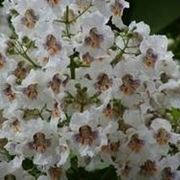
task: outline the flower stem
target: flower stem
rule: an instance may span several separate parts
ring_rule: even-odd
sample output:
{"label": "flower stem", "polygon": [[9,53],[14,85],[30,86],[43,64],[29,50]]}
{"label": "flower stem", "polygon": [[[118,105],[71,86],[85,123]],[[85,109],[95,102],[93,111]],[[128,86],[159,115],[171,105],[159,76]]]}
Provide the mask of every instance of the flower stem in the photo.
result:
{"label": "flower stem", "polygon": [[25,51],[21,43],[17,41],[16,42],[21,49],[20,51],[16,46],[16,50],[18,54],[19,55],[23,57],[25,59],[31,64],[32,64],[34,68],[41,68],[41,66],[37,64],[31,59],[27,53],[27,50]]}
{"label": "flower stem", "polygon": [[71,38],[71,35],[69,31],[70,27],[69,20],[69,6],[66,6],[66,10],[65,21],[66,33],[67,37]]}
{"label": "flower stem", "polygon": [[[63,20],[58,20],[58,19],[54,21],[57,22],[66,24],[70,24],[77,20],[78,18],[82,16],[85,12],[89,10],[92,5],[93,4],[89,4],[87,8],[86,8],[73,19],[69,21],[69,19],[67,22],[67,19]],[[67,8],[69,12],[69,8],[66,7],[66,11],[67,13]]]}
{"label": "flower stem", "polygon": [[117,63],[118,64],[122,57],[125,52],[125,51],[128,46],[129,40],[131,39],[128,38],[126,42],[124,44],[124,48],[122,49],[120,49],[120,51],[115,57],[110,64],[114,67]]}
{"label": "flower stem", "polygon": [[71,23],[75,21],[80,17],[87,11],[89,10],[89,8],[93,5],[89,4],[90,5],[86,8],[78,15],[73,19],[70,21],[68,22]]}
{"label": "flower stem", "polygon": [[35,67],[33,68],[41,68],[41,66],[37,64],[25,53],[24,53],[19,54],[23,57],[25,58],[23,59],[25,59]]}
{"label": "flower stem", "polygon": [[76,77],[75,73],[76,65],[73,58],[71,58],[70,61],[70,65],[69,66],[71,75],[71,79],[75,79]]}

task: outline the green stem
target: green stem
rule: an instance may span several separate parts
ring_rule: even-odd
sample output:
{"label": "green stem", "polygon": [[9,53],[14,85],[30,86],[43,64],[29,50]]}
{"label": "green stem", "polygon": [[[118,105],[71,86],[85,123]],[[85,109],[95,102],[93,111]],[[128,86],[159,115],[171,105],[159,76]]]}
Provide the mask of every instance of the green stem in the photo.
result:
{"label": "green stem", "polygon": [[54,20],[55,22],[64,23],[65,25],[66,21],[62,20]]}
{"label": "green stem", "polygon": [[122,57],[123,53],[122,49],[121,52],[117,54],[115,58],[114,58],[110,64],[114,67],[117,63],[118,65],[118,63]]}
{"label": "green stem", "polygon": [[[70,24],[77,20],[80,17],[87,11],[89,10],[90,7],[93,6],[90,4],[87,8],[80,13],[73,19],[70,22],[69,20],[67,21],[67,20],[64,21],[64,20],[55,20],[55,22],[64,23],[66,24],[67,23],[67,24]],[[67,12],[67,9],[66,9],[66,12]],[[66,7],[67,8],[67,7]]]}
{"label": "green stem", "polygon": [[20,55],[23,57],[36,68],[41,68],[41,66],[36,64],[26,53],[21,53]]}
{"label": "green stem", "polygon": [[[137,55],[140,53],[136,52],[137,53],[130,52],[126,52],[125,50],[127,49],[121,49],[119,46],[118,49],[122,51],[124,54]],[[128,47],[130,46],[126,47],[126,48],[130,48]]]}
{"label": "green stem", "polygon": [[25,59],[31,64],[35,67],[33,68],[41,68],[41,66],[37,64],[28,56],[27,51],[24,50],[23,47],[20,42],[16,41],[16,42],[21,49],[20,51],[16,46],[16,50],[18,53],[20,55]]}
{"label": "green stem", "polygon": [[129,40],[131,39],[128,38],[123,49],[121,49],[121,50],[112,61],[110,64],[114,67],[117,63],[118,64],[122,57],[125,52],[125,51],[128,46]]}
{"label": "green stem", "polygon": [[65,19],[66,17],[65,21],[66,33],[67,37],[71,38],[71,35],[69,31],[70,27],[69,20],[69,6],[66,6],[66,15]]}
{"label": "green stem", "polygon": [[68,22],[71,23],[75,21],[80,17],[88,10],[89,10],[89,9],[92,5],[91,4],[78,15],[73,19],[70,21]]}
{"label": "green stem", "polygon": [[83,112],[84,110],[84,103],[80,103],[80,112]]}
{"label": "green stem", "polygon": [[75,74],[76,65],[73,58],[71,58],[70,61],[70,67],[69,65],[71,75],[71,79],[75,79],[76,75]]}

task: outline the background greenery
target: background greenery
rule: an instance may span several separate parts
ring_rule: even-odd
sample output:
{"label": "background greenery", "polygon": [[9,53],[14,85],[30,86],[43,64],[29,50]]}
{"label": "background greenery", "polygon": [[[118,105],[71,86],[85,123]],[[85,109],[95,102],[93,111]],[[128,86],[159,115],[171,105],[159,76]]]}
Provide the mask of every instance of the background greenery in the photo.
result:
{"label": "background greenery", "polygon": [[180,0],[130,0],[126,0],[130,2],[130,9],[126,9],[125,13],[123,18],[124,18],[125,23],[128,24],[133,20],[139,21],[143,21],[151,26],[152,33],[165,34],[170,38],[174,39],[174,43],[170,46],[170,48],[174,53],[176,58],[180,59]]}

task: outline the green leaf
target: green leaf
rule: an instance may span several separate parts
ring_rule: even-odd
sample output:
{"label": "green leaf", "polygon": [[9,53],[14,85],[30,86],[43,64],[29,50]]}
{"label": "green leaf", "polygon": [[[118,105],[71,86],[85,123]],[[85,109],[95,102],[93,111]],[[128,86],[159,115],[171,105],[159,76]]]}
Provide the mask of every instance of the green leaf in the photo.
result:
{"label": "green leaf", "polygon": [[28,159],[25,159],[24,161],[23,159],[22,166],[24,170],[28,170],[32,169],[34,165],[32,160]]}
{"label": "green leaf", "polygon": [[2,2],[3,4],[4,0],[0,0],[0,4],[1,8],[3,6]]}
{"label": "green leaf", "polygon": [[176,108],[171,108],[169,111],[169,112],[171,116],[171,122],[172,128],[175,132],[180,133],[180,109]]}
{"label": "green leaf", "polygon": [[105,168],[93,171],[90,172],[85,170],[84,168],[80,167],[78,167],[77,156],[76,158],[75,156],[71,158],[71,166],[66,173],[68,180],[117,180],[117,176],[115,170],[112,166]]}
{"label": "green leaf", "polygon": [[171,114],[173,118],[173,119],[176,123],[179,119],[180,121],[180,109],[174,108],[171,109]]}
{"label": "green leaf", "polygon": [[110,168],[106,168],[106,170],[102,176],[101,176],[100,180],[118,180],[115,170],[113,167],[108,167]]}

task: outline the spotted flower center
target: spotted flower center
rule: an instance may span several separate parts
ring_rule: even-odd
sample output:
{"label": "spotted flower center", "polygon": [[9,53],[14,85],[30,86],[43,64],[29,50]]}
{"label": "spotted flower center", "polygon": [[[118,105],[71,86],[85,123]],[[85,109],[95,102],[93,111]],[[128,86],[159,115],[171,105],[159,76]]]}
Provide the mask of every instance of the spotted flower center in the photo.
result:
{"label": "spotted flower center", "polygon": [[114,16],[121,16],[122,15],[123,5],[117,0],[116,0],[114,4],[112,5],[111,6],[111,10]]}
{"label": "spotted flower center", "polygon": [[55,94],[56,94],[60,93],[60,89],[61,87],[62,81],[59,77],[59,74],[55,74],[52,79],[53,80],[49,82],[49,86]]}
{"label": "spotted flower center", "polygon": [[13,101],[16,97],[16,95],[13,91],[11,87],[11,85],[7,84],[6,83],[6,87],[3,91],[5,95],[8,99],[9,101]]}
{"label": "spotted flower center", "polygon": [[0,52],[0,68],[1,70],[4,66],[6,62],[5,58]]}
{"label": "spotted flower center", "polygon": [[170,134],[165,130],[166,129],[160,128],[156,134],[154,135],[156,136],[154,136],[156,140],[159,145],[163,145],[167,144],[170,138]]}
{"label": "spotted flower center", "polygon": [[129,174],[132,168],[127,164],[126,164],[122,170],[123,171],[121,171],[123,176],[128,177]]}
{"label": "spotted flower center", "polygon": [[152,49],[148,49],[146,53],[146,55],[144,59],[144,62],[147,67],[149,67],[153,68],[154,67],[157,60],[157,55],[155,54],[154,53]]}
{"label": "spotted flower center", "polygon": [[157,171],[157,167],[155,161],[147,160],[140,168],[140,174],[144,176],[153,176]]}
{"label": "spotted flower center", "polygon": [[124,108],[120,102],[109,102],[106,107],[105,107],[103,111],[104,115],[110,119],[115,118],[122,117],[124,112]]}
{"label": "spotted flower center", "polygon": [[167,167],[163,169],[162,174],[162,179],[165,180],[174,180],[175,178],[175,174],[172,172],[170,167]]}
{"label": "spotted flower center", "polygon": [[47,0],[48,3],[52,6],[56,6],[62,1],[60,0]]}
{"label": "spotted flower center", "polygon": [[101,43],[102,43],[104,38],[102,34],[98,34],[97,29],[98,28],[92,28],[89,32],[89,37],[88,35],[85,39],[85,43],[86,45],[91,47],[94,48],[100,48]]}
{"label": "spotted flower center", "polygon": [[82,55],[82,59],[85,64],[89,65],[93,62],[94,58],[91,56],[89,52],[86,53]]}
{"label": "spotted flower center", "polygon": [[141,139],[139,139],[137,134],[136,134],[132,136],[130,142],[129,141],[128,146],[133,152],[137,153],[140,152],[144,145],[144,141]]}
{"label": "spotted flower center", "polygon": [[118,152],[120,144],[119,142],[111,142],[113,143],[109,143],[106,145],[102,146],[102,151],[108,153],[108,154],[112,154]]}
{"label": "spotted flower center", "polygon": [[16,132],[20,132],[21,130],[21,128],[20,123],[18,119],[17,119],[13,121],[10,126],[11,126],[12,129]]}
{"label": "spotted flower center", "polygon": [[33,9],[30,9],[26,10],[24,17],[22,19],[23,24],[27,27],[27,28],[32,29],[34,28],[38,19],[39,18],[35,15],[35,11]]}
{"label": "spotted flower center", "polygon": [[33,137],[33,141],[34,142],[30,143],[31,147],[39,153],[43,153],[47,150],[50,145],[50,140],[48,139],[46,139],[45,134],[44,134],[40,132],[36,133]]}
{"label": "spotted flower center", "polygon": [[24,63],[23,62],[19,62],[21,63],[18,63],[17,67],[14,71],[13,73],[17,78],[21,80],[25,78],[27,74],[28,70],[24,67]]}
{"label": "spotted flower center", "polygon": [[37,99],[38,93],[38,85],[36,84],[32,84],[28,85],[24,90],[24,93],[29,99],[34,100],[32,99]]}
{"label": "spotted flower center", "polygon": [[113,117],[114,111],[113,113],[113,108],[109,102],[103,112],[105,116],[110,118]]}
{"label": "spotted flower center", "polygon": [[59,167],[50,167],[49,172],[51,180],[60,180],[61,178],[62,173],[62,169]]}
{"label": "spotted flower center", "polygon": [[101,90],[99,91],[104,91],[110,88],[111,85],[112,87],[112,79],[109,78],[107,74],[103,73],[99,74],[97,78],[97,82],[95,84],[96,89]]}
{"label": "spotted flower center", "polygon": [[57,118],[55,117],[60,117],[61,113],[61,110],[57,101],[56,103],[55,101],[54,106],[52,112],[52,117]]}
{"label": "spotted flower center", "polygon": [[61,45],[61,43],[57,41],[56,37],[54,35],[50,34],[46,37],[45,48],[48,52],[49,54],[53,56],[54,55],[60,52],[62,48]]}
{"label": "spotted flower center", "polygon": [[87,125],[80,127],[79,132],[79,134],[75,135],[76,141],[77,141],[81,144],[86,145],[92,145],[95,141],[97,137],[97,133],[94,131],[92,131],[91,127],[90,127]]}
{"label": "spotted flower center", "polygon": [[124,94],[127,95],[132,95],[140,85],[140,81],[138,80],[134,80],[132,76],[128,74],[129,75],[125,75],[122,79],[123,84],[120,86],[120,90],[123,91]]}

